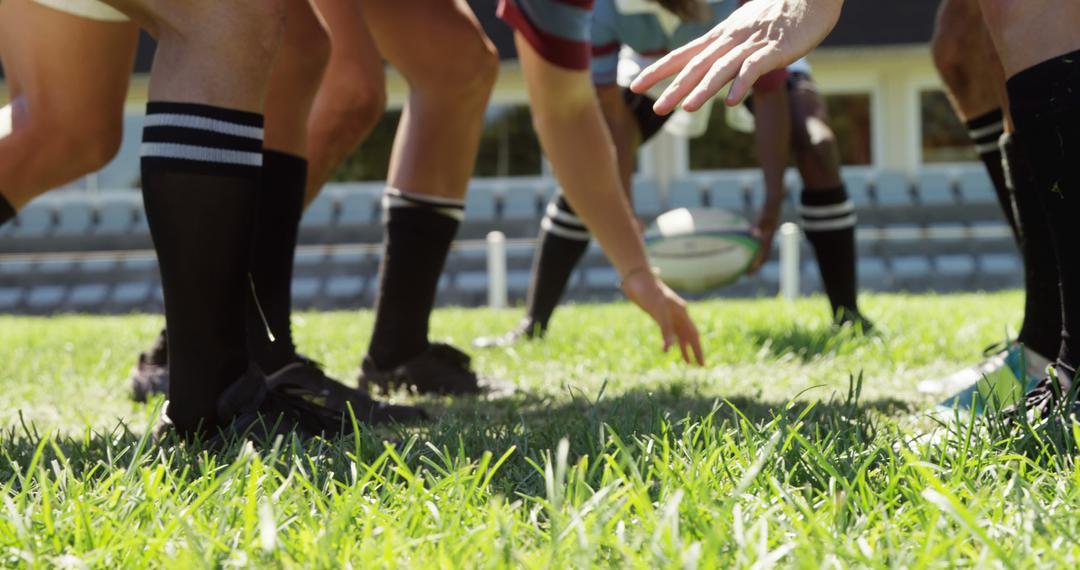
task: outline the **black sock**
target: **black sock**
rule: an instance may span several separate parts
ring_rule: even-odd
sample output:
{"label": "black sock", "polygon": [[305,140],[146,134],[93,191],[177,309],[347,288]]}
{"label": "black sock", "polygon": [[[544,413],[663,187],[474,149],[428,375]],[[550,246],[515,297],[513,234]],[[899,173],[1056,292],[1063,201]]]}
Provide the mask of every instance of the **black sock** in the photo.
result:
{"label": "black sock", "polygon": [[249,298],[247,313],[248,346],[252,358],[267,374],[276,371],[296,360],[296,350],[291,331],[291,287],[293,272],[293,264],[304,200],[307,172],[307,160],[297,156],[264,149],[262,187],[256,212],[253,247],[250,269],[256,294],[255,298]]}
{"label": "black sock", "polygon": [[532,272],[527,301],[527,312],[528,326],[535,332],[543,332],[562,297],[572,273],[588,248],[590,235],[585,226],[573,211],[563,195],[559,192],[549,204],[542,222]]}
{"label": "black sock", "polygon": [[368,355],[378,370],[387,370],[403,364],[427,349],[429,318],[434,306],[438,282],[450,247],[464,214],[463,201],[400,192],[395,189],[388,189],[383,201],[385,221],[385,250],[380,271],[380,281],[376,307],[376,317]]}
{"label": "black sock", "polygon": [[0,195],[0,227],[16,217],[16,211],[9,202],[3,195]]}
{"label": "black sock", "polygon": [[1024,320],[1017,340],[1040,355],[1050,358],[1056,355],[1060,346],[1062,313],[1058,269],[1044,211],[1037,194],[1037,183],[1026,160],[1011,135],[1002,136],[1001,143],[1007,181],[1015,204],[1019,231],[1020,246],[1025,270],[1025,311]]}
{"label": "black sock", "polygon": [[801,195],[801,214],[804,231],[815,252],[826,294],[830,300],[834,317],[841,321],[850,316],[858,315],[857,300],[857,280],[855,234],[856,218],[854,206],[849,199],[845,187],[816,190],[804,190]]}
{"label": "black sock", "polygon": [[981,160],[989,173],[999,204],[1013,232],[1014,237],[1019,242],[1019,230],[1013,200],[1007,183],[1002,161],[1002,154],[999,145],[999,140],[1004,132],[1004,118],[1001,109],[996,109],[971,120],[966,123],[970,138]]}
{"label": "black sock", "polygon": [[1080,359],[1080,293],[1080,265],[1077,261],[1077,222],[1080,218],[1080,66],[1075,65],[1080,51],[1056,57],[1020,72],[1008,80],[1007,86],[1013,118],[1017,128],[1015,139],[1026,158],[1037,183],[1036,190],[1041,199],[1047,218],[1049,233],[1055,251],[1060,279],[1063,310],[1061,344],[1058,356],[1059,371],[1072,376]]}
{"label": "black sock", "polygon": [[262,115],[197,104],[149,102],[141,152],[142,184],[146,213],[158,257],[164,293],[170,372],[168,415],[179,432],[189,434],[200,428],[210,430],[229,418],[217,418],[216,406],[220,394],[247,370],[249,361],[246,347],[245,310],[249,290],[248,265],[262,160]]}

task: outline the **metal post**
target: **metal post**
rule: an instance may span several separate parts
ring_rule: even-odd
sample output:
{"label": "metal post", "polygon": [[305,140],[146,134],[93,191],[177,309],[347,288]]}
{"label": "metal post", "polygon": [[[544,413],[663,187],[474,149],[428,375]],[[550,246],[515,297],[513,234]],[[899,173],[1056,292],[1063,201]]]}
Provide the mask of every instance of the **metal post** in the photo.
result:
{"label": "metal post", "polygon": [[780,229],[780,289],[781,297],[787,300],[794,300],[799,296],[800,288],[800,243],[801,235],[799,226],[790,222],[782,225]]}
{"label": "metal post", "polygon": [[488,288],[488,303],[491,308],[498,309],[504,308],[508,305],[507,279],[506,237],[502,232],[493,231],[487,234],[487,252]]}

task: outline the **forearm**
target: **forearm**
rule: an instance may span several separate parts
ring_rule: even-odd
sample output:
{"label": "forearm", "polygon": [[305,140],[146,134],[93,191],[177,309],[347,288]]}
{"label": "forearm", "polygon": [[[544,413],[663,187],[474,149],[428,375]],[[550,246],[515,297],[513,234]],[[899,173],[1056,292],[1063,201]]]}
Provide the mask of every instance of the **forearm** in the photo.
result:
{"label": "forearm", "polygon": [[753,95],[756,122],[755,141],[764,180],[766,194],[763,214],[779,210],[782,203],[784,194],[784,174],[789,161],[791,142],[791,124],[787,91],[782,87],[769,91],[756,90]]}
{"label": "forearm", "polygon": [[[621,275],[647,265],[644,249],[632,222],[634,216],[620,179],[615,148],[596,105],[583,105],[572,113],[565,108],[560,113],[545,116],[542,112],[536,115],[537,128],[540,139],[566,197],[578,215],[596,238],[612,263]],[[627,180],[633,170],[623,169]]]}

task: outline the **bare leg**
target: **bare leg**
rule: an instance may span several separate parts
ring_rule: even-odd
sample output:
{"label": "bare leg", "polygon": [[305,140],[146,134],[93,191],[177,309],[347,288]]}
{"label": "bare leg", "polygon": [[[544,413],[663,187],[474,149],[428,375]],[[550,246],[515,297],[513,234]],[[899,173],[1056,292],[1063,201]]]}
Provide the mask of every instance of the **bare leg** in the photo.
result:
{"label": "bare leg", "polygon": [[307,0],[285,0],[286,24],[282,40],[282,47],[276,57],[269,78],[269,84],[265,107],[266,121],[265,148],[304,157],[307,152],[307,121],[330,55],[330,44],[326,30]]}
{"label": "bare leg", "polygon": [[360,3],[355,0],[313,0],[329,29],[331,47],[329,63],[314,103],[308,123],[308,158],[309,162],[306,204],[312,201],[340,164],[368,135],[382,115],[386,105],[384,64],[368,29]]}
{"label": "bare leg", "polygon": [[[404,192],[456,199],[463,198],[474,166],[483,124],[483,114],[497,75],[497,54],[464,0],[415,0],[405,3],[394,0],[364,0],[364,12],[379,50],[404,75],[410,86],[411,92],[399,126],[390,166],[389,185]],[[452,50],[453,56],[447,58],[447,50]]]}
{"label": "bare leg", "polygon": [[92,172],[105,165],[118,151],[122,134],[123,109],[137,38],[137,28],[132,23],[108,23],[70,15],[24,0],[7,0],[0,4],[0,52],[10,82],[14,77],[13,132],[0,140],[0,192],[14,207],[19,208],[39,194]]}

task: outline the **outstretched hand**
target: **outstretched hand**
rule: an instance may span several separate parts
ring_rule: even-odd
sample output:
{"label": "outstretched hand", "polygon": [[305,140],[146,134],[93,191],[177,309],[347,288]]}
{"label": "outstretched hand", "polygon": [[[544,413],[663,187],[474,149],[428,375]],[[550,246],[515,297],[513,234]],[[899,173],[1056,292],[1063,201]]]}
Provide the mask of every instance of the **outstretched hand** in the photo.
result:
{"label": "outstretched hand", "polygon": [[844,0],[754,0],[742,6],[723,22],[701,37],[664,57],[643,71],[630,86],[634,92],[643,93],[662,80],[677,74],[676,78],[656,101],[653,110],[662,115],[671,113],[681,101],[683,110],[696,111],[728,84],[733,83],[725,102],[734,106],[745,97],[759,77],[775,69],[784,67],[810,51],[820,43],[837,23]]}
{"label": "outstretched hand", "polygon": [[660,281],[658,277],[647,271],[640,271],[627,276],[622,285],[623,291],[632,301],[649,314],[660,327],[663,340],[663,351],[667,352],[675,343],[679,346],[683,360],[689,364],[704,365],[704,358],[699,333],[687,310],[687,303],[682,298]]}

